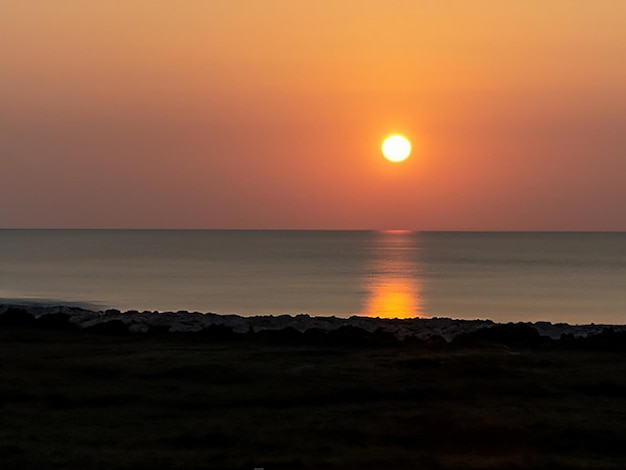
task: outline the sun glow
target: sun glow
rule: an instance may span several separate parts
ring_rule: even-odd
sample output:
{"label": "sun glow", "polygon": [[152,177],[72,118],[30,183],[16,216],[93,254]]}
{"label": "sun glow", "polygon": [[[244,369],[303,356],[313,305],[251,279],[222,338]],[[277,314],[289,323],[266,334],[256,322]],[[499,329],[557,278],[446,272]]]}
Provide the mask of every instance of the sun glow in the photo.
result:
{"label": "sun glow", "polygon": [[402,135],[393,135],[388,137],[383,141],[381,149],[383,154],[386,159],[392,162],[401,162],[407,159],[411,153],[412,147],[410,141]]}

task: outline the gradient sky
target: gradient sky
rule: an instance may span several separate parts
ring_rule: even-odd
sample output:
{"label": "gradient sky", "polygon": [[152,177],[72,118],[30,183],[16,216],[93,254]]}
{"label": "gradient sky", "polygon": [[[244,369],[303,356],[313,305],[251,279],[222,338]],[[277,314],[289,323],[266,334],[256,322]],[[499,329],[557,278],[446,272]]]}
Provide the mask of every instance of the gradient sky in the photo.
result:
{"label": "gradient sky", "polygon": [[[456,1],[376,0],[2,0],[0,14],[0,227],[137,228],[224,228],[476,230],[626,230],[626,0],[460,0]],[[381,139],[395,131],[412,139],[415,153],[403,164],[388,163],[380,154]]]}

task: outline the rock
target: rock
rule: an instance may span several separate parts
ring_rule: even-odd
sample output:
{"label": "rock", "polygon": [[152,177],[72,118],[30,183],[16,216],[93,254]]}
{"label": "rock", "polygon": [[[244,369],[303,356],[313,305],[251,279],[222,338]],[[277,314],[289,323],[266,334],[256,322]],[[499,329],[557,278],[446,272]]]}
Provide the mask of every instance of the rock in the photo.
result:
{"label": "rock", "polygon": [[485,345],[503,345],[519,347],[528,347],[547,344],[564,336],[558,343],[564,347],[579,347],[612,350],[626,350],[626,326],[612,325],[570,325],[563,323],[552,324],[548,322],[497,324],[489,320],[457,320],[446,318],[389,319],[354,316],[349,318],[327,317],[313,317],[306,314],[246,317],[232,314],[226,315],[182,311],[172,312],[130,311],[124,312],[114,309],[103,311],[85,309],[69,305],[41,305],[1,304],[0,309],[0,326],[31,326],[47,328],[64,328],[73,325],[87,331],[109,334],[145,333],[158,335],[196,333],[212,341],[222,341],[252,332],[279,331],[283,333],[262,333],[259,338],[273,342],[291,344],[297,340],[297,344],[356,345],[390,346],[403,340],[406,344],[446,344],[451,341],[458,345],[480,346]]}

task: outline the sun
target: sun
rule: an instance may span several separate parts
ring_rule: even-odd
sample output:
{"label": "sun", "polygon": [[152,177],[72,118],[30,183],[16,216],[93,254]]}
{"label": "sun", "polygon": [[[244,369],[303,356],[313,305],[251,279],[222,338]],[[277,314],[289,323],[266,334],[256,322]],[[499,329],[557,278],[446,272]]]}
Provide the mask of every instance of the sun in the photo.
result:
{"label": "sun", "polygon": [[402,135],[391,135],[383,141],[381,150],[386,159],[392,162],[401,162],[407,159],[411,152],[412,148],[410,141]]}

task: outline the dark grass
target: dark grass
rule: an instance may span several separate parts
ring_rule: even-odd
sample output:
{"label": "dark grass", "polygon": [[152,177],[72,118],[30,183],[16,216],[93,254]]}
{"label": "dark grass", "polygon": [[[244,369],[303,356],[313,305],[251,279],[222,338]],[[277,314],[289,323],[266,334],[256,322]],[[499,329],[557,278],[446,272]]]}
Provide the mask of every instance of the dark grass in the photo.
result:
{"label": "dark grass", "polygon": [[262,338],[220,342],[206,336],[96,335],[83,332],[12,327],[0,329],[0,461],[2,468],[93,468],[264,469],[425,468],[622,468],[626,459],[626,353],[554,347],[396,345],[387,347],[275,344]]}

